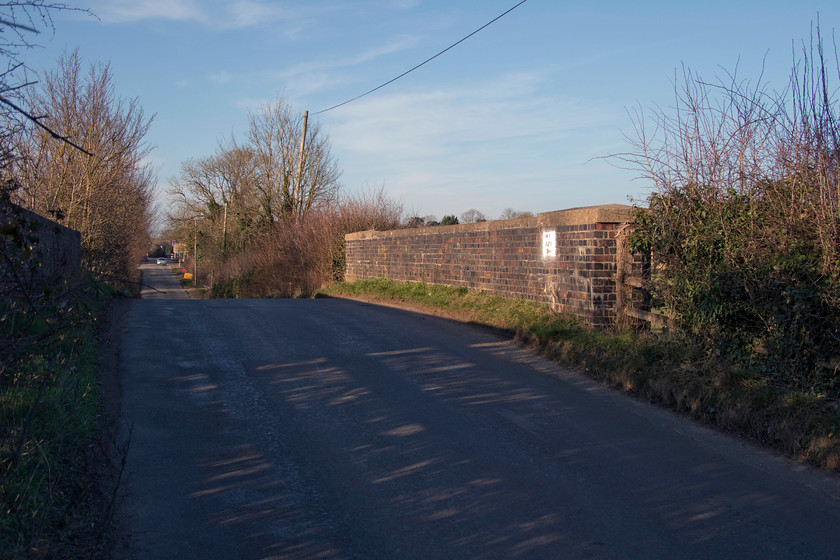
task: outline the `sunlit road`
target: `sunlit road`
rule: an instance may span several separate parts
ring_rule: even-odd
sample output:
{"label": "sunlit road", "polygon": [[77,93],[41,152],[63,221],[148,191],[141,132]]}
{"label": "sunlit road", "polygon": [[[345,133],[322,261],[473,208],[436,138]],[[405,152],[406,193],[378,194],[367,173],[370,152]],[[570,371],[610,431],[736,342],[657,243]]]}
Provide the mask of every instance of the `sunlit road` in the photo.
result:
{"label": "sunlit road", "polygon": [[163,266],[144,265],[145,280],[153,286],[130,310],[122,351],[123,417],[134,426],[123,519],[138,559],[321,559],[640,558],[835,559],[840,557],[840,484],[605,389],[577,375],[536,358],[489,332],[405,311],[342,300],[188,300]]}

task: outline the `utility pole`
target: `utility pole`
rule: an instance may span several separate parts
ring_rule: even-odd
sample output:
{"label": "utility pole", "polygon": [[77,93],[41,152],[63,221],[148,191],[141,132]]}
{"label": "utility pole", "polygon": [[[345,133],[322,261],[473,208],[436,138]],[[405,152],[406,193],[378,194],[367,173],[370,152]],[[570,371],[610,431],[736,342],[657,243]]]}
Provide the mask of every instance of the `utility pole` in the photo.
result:
{"label": "utility pole", "polygon": [[299,156],[297,178],[293,191],[293,201],[296,212],[298,209],[302,192],[302,181],[304,157],[305,145],[305,140],[307,131],[308,119],[308,110],[304,112],[302,131],[299,152]]}
{"label": "utility pole", "polygon": [[222,254],[225,255],[226,251],[226,235],[227,213],[227,202],[225,202],[224,209],[223,232]]}
{"label": "utility pole", "polygon": [[194,228],[194,275],[193,277],[194,283],[197,287],[197,256],[198,258],[197,251],[197,216],[194,219],[195,230]]}

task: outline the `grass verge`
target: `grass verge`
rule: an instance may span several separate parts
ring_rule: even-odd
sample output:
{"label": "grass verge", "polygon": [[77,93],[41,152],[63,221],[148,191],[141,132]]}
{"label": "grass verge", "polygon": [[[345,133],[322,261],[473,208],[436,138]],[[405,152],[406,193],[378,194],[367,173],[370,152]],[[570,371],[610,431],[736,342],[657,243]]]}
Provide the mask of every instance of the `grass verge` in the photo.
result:
{"label": "grass verge", "polygon": [[91,500],[101,497],[91,470],[97,447],[99,400],[97,378],[97,330],[106,306],[117,293],[110,285],[89,283],[60,297],[39,301],[28,307],[14,302],[2,310],[2,339],[4,354],[0,371],[0,512],[0,558],[54,558],[95,557],[97,523],[101,521],[91,509]]}
{"label": "grass verge", "polygon": [[573,317],[556,314],[548,306],[530,301],[508,299],[458,288],[417,283],[396,283],[382,278],[334,285],[321,291],[324,296],[350,297],[383,302],[394,302],[463,321],[473,322],[507,331],[521,343],[537,350],[544,356],[651,403],[669,408],[730,433],[744,436],[798,460],[806,460],[824,469],[840,472],[840,404],[826,395],[802,393],[782,386],[758,373],[736,368],[724,359],[699,355],[690,342],[667,333],[656,334],[616,330],[606,331],[591,329]]}
{"label": "grass verge", "polygon": [[195,298],[202,299],[207,297],[208,290],[202,286],[199,286],[194,278],[192,278],[192,273],[188,279],[183,268],[175,267],[170,267],[171,271],[175,274],[181,286],[189,292],[191,297]]}

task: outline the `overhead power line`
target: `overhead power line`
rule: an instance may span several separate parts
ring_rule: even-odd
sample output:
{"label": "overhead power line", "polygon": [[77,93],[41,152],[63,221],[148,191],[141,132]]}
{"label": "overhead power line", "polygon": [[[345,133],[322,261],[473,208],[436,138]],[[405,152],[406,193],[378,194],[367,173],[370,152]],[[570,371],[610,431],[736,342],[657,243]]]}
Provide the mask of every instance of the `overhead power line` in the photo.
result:
{"label": "overhead power line", "polygon": [[392,79],[358,96],[323,110],[313,113],[313,116],[341,107],[368,95],[396,81],[423,66],[429,62],[440,56],[484,29],[508,14],[526,2],[528,0],[521,0],[521,1],[503,13],[466,36],[434,55]]}

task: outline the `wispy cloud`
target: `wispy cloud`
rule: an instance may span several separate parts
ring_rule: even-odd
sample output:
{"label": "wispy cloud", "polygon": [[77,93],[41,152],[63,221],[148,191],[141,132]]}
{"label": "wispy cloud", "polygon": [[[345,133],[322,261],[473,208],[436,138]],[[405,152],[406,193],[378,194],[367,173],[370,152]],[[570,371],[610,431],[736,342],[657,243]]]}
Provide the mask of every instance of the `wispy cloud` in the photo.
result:
{"label": "wispy cloud", "polygon": [[239,0],[228,6],[227,11],[229,16],[222,23],[224,27],[241,28],[269,24],[277,21],[294,17],[294,13],[283,6],[272,3],[259,2],[252,0]]}
{"label": "wispy cloud", "polygon": [[[271,87],[281,87],[290,98],[304,97],[313,93],[329,89],[339,90],[340,86],[358,80],[357,74],[350,75],[341,71],[411,47],[417,42],[415,37],[403,37],[344,57],[310,61],[275,70],[265,70],[247,73],[237,73],[233,71],[221,71],[208,76],[211,81],[222,84],[240,80],[254,83],[267,84]],[[368,84],[360,84],[361,89]]]}
{"label": "wispy cloud", "polygon": [[105,23],[121,23],[146,20],[197,21],[221,28],[231,28],[236,29],[268,24],[285,19],[291,19],[300,15],[285,7],[269,2],[262,2],[255,0],[239,0],[208,3],[197,0],[94,0],[93,10]]}
{"label": "wispy cloud", "polygon": [[452,151],[452,145],[467,142],[485,145],[520,138],[537,137],[544,138],[566,134],[570,131],[592,126],[603,120],[599,103],[572,99],[540,92],[540,73],[523,73],[504,75],[472,87],[442,88],[429,91],[401,93],[379,93],[339,109],[328,120],[338,121],[334,126],[336,135],[352,137],[351,147],[356,152],[386,153],[419,159]]}
{"label": "wispy cloud", "polygon": [[414,36],[402,36],[385,44],[371,48],[359,54],[346,58],[333,61],[333,67],[350,66],[370,61],[380,57],[402,51],[417,44],[419,39]]}
{"label": "wispy cloud", "polygon": [[120,23],[152,19],[209,21],[207,15],[196,0],[100,0],[93,5],[93,10],[105,23]]}
{"label": "wispy cloud", "polygon": [[399,9],[410,9],[415,7],[420,4],[420,0],[386,0],[384,4],[386,8]]}
{"label": "wispy cloud", "polygon": [[277,79],[286,79],[303,75],[311,75],[321,72],[338,70],[344,68],[350,68],[354,66],[375,60],[380,57],[399,52],[416,44],[418,40],[416,37],[410,37],[406,36],[395,39],[381,45],[370,48],[358,53],[345,56],[309,61],[271,72],[270,75]]}
{"label": "wispy cloud", "polygon": [[267,104],[273,100],[263,97],[243,97],[237,99],[233,102],[233,106],[244,112],[251,113],[256,113]]}
{"label": "wispy cloud", "polygon": [[[378,93],[319,117],[326,125],[336,154],[348,169],[363,170],[365,175],[344,173],[347,188],[357,189],[366,184],[384,184],[389,193],[407,200],[427,200],[428,206],[414,209],[419,212],[461,212],[471,207],[493,214],[505,207],[516,207],[520,210],[544,211],[568,207],[576,191],[594,197],[580,182],[586,162],[578,159],[589,143],[592,155],[602,155],[611,148],[603,144],[603,130],[614,122],[614,111],[598,101],[574,98],[545,91],[541,73],[522,73],[503,75],[473,86],[393,93]],[[556,189],[559,199],[556,208],[531,208],[528,202],[529,193],[544,195],[544,189]],[[568,193],[557,187],[564,182],[573,183]],[[515,186],[510,183],[511,168],[517,178]],[[597,177],[591,166],[587,166],[587,176]],[[439,210],[440,201],[446,201],[447,208]]]}
{"label": "wispy cloud", "polygon": [[[417,43],[418,38],[405,36],[348,56],[308,61],[280,69],[261,73],[259,79],[265,82],[282,84],[287,87],[287,92],[291,97],[305,96],[320,91],[331,89],[340,90],[339,86],[358,81],[360,75],[343,71],[373,61],[381,57],[402,51],[411,47]],[[369,84],[359,84],[360,89],[365,87]]]}
{"label": "wispy cloud", "polygon": [[208,75],[208,79],[211,81],[218,84],[223,84],[228,83],[234,80],[234,76],[230,73],[226,71],[222,71]]}

